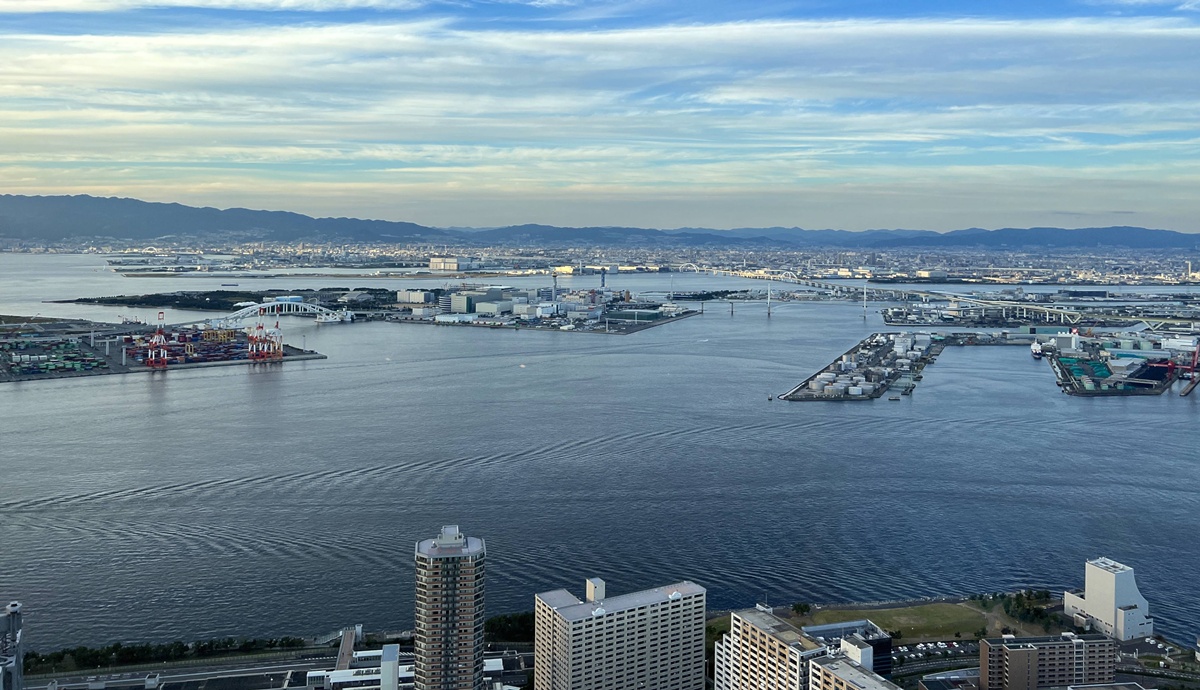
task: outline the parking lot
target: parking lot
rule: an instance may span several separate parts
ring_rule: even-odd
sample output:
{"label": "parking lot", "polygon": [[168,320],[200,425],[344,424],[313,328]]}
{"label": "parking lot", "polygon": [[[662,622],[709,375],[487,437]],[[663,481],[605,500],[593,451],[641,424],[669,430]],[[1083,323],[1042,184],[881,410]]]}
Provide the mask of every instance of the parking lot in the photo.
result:
{"label": "parking lot", "polygon": [[964,658],[977,657],[979,652],[979,644],[974,641],[953,641],[947,642],[918,643],[911,645],[901,645],[893,649],[893,659],[902,658],[906,661],[914,661],[941,658]]}

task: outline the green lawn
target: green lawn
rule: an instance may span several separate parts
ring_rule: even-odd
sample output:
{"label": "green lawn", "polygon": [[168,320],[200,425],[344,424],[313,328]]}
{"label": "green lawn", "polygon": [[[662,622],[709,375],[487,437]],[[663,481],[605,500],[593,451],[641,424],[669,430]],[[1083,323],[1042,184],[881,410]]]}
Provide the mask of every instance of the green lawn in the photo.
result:
{"label": "green lawn", "polygon": [[706,646],[711,650],[716,641],[725,633],[729,631],[731,627],[731,615],[726,614],[717,618],[710,619],[706,621]]}
{"label": "green lawn", "polygon": [[813,624],[823,624],[868,618],[887,631],[900,630],[903,641],[941,640],[954,638],[955,633],[960,633],[962,638],[973,639],[974,633],[984,626],[986,619],[982,613],[963,606],[946,603],[936,603],[896,609],[863,610],[859,609],[822,609],[811,616]]}

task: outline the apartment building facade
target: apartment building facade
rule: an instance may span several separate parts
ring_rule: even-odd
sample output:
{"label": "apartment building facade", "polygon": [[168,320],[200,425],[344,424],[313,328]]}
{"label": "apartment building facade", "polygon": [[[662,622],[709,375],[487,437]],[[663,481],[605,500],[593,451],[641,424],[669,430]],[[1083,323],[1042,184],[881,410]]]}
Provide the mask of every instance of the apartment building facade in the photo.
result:
{"label": "apartment building facade", "polygon": [[688,581],[614,597],[607,597],[605,583],[597,577],[587,580],[586,600],[582,601],[564,589],[542,593],[535,596],[534,690],[703,690],[705,686],[705,633],[706,589]]}
{"label": "apartment building facade", "polygon": [[484,599],[485,545],[483,539],[464,536],[456,525],[444,526],[437,537],[418,542],[415,549],[416,587],[414,640],[415,661],[414,682],[416,690],[482,690],[484,686]]}
{"label": "apartment building facade", "polygon": [[1113,683],[1117,660],[1117,645],[1112,639],[1100,634],[1078,635],[1066,633],[1055,637],[1019,638],[1008,636],[1003,638],[980,640],[980,690],[1038,690],[1044,688]]}

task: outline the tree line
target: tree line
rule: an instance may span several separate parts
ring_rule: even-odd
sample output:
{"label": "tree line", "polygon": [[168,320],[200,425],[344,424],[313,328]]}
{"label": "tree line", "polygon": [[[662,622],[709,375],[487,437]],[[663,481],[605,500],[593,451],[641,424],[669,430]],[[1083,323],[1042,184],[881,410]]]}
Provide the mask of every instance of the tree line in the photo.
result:
{"label": "tree line", "polygon": [[23,664],[25,673],[35,674],[151,663],[165,662],[276,650],[298,649],[306,646],[307,642],[303,638],[285,636],[278,638],[220,638],[194,642],[189,644],[179,641],[161,644],[125,644],[118,642],[107,646],[95,648],[83,646],[42,654],[35,651],[28,651],[24,656]]}

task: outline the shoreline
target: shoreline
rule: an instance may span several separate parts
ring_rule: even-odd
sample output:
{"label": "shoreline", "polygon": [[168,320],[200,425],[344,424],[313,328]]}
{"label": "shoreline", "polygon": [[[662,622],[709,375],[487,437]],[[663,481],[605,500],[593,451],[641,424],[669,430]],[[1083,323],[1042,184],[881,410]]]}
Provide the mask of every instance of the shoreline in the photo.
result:
{"label": "shoreline", "polygon": [[541,332],[586,333],[606,335],[630,335],[638,332],[678,321],[701,314],[699,311],[690,310],[679,315],[639,323],[635,325],[625,326],[636,322],[626,321],[621,321],[620,330],[609,330],[578,328],[564,329],[560,327],[549,327],[499,323],[457,322],[438,322],[425,319],[385,319],[386,322],[401,324],[474,328],[502,330],[525,330]]}

